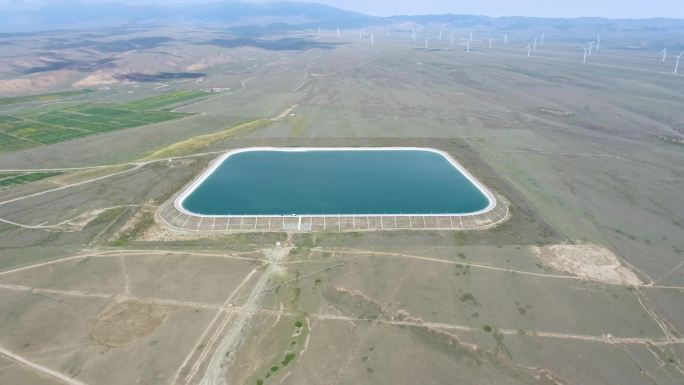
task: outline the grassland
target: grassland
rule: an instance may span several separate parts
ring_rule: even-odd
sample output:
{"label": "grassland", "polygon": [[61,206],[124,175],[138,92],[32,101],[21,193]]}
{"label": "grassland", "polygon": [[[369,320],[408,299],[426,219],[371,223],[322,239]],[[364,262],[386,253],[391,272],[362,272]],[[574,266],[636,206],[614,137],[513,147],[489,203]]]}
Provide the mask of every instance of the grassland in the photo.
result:
{"label": "grassland", "polygon": [[[484,33],[476,34],[470,53],[435,39],[433,51],[414,48],[408,35],[376,36],[375,46],[348,31],[337,48],[294,51],[245,50],[206,45],[208,32],[179,32],[168,46],[132,53],[124,59],[154,68],[174,57],[158,52],[187,55],[177,65],[218,63],[203,82],[169,83],[162,89],[174,96],[161,96],[157,84],[124,84],[86,95],[93,101],[44,106],[14,104],[0,121],[1,133],[30,149],[0,153],[0,179],[29,173],[9,170],[65,168],[49,183],[23,183],[0,191],[0,384],[60,383],[49,371],[86,384],[199,384],[204,379],[235,384],[414,384],[421,383],[610,385],[679,384],[684,383],[684,227],[682,134],[684,78],[671,75],[673,62],[659,63],[659,48],[635,49],[619,36],[601,35],[606,45],[583,66],[576,44],[547,32],[547,42],[528,59],[525,48],[535,30],[511,34],[509,45],[489,48]],[[444,149],[510,204],[511,219],[491,230],[466,232],[212,234],[174,231],[155,221],[154,212],[200,174],[221,151],[250,146],[418,146]],[[536,252],[539,246],[594,244],[611,253],[638,279],[632,283],[597,279],[550,264]],[[28,123],[94,133],[84,137],[38,146],[36,137],[8,136],[6,129]],[[134,123],[148,115],[169,114],[182,98],[188,117],[127,129],[90,129],[78,120],[107,125],[108,121]],[[232,90],[203,99],[200,87]],[[194,219],[195,228],[216,224]],[[337,41],[333,32],[316,38]],[[110,164],[118,166],[69,170]],[[79,39],[54,33],[63,40]],[[145,33],[174,33],[153,29]]]}
{"label": "grassland", "polygon": [[122,104],[117,106],[124,109],[137,111],[140,110],[153,110],[163,108],[165,108],[208,96],[210,94],[204,91],[191,90],[187,91],[180,91],[172,92],[161,95]]}
{"label": "grassland", "polygon": [[94,92],[94,90],[86,89],[79,90],[67,91],[44,94],[25,96],[4,98],[0,98],[0,106],[10,105],[33,102],[44,102],[53,101],[74,96],[76,96]]}
{"label": "grassland", "polygon": [[266,126],[273,122],[266,119],[262,119],[243,123],[231,128],[211,134],[200,135],[177,143],[157,151],[149,156],[149,159],[156,159],[187,155],[199,152],[206,149],[214,143],[224,141],[239,135],[244,135],[258,129]]}
{"label": "grassland", "polygon": [[0,190],[11,187],[43,179],[62,174],[61,172],[33,172],[29,173],[7,174],[0,174]]}
{"label": "grassland", "polygon": [[130,128],[153,124],[188,116],[188,114],[165,111],[153,111],[146,108],[155,108],[177,103],[183,100],[189,100],[187,96],[181,98],[177,96],[172,97],[160,96],[124,104],[84,104],[44,109],[32,109],[24,110],[15,115],[0,115],[0,150],[9,151],[31,147],[56,143],[92,135]]}

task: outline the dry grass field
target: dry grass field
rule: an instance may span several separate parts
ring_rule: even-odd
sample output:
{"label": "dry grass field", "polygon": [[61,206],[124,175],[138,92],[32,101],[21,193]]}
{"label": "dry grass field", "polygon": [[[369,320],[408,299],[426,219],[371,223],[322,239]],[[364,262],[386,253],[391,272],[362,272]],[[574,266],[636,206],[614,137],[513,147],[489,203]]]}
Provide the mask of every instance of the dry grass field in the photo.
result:
{"label": "dry grass field", "polygon": [[[468,55],[461,42],[435,41],[429,50],[413,45],[406,31],[360,41],[356,31],[305,33],[266,37],[269,43],[237,45],[223,31],[159,27],[88,39],[90,46],[78,50],[79,32],[57,32],[54,37],[16,36],[0,55],[0,275],[0,384],[165,384],[563,384],[684,384],[684,155],[684,77],[672,74],[673,60],[661,64],[657,48],[628,49],[625,36],[602,36],[604,46],[584,65],[578,44],[551,34],[530,58],[526,54],[528,36],[522,33],[488,48],[488,34],[477,34]],[[510,219],[491,229],[468,231],[417,231],[216,234],[177,231],[155,220],[157,210],[226,150],[254,146],[418,146],[444,149],[510,204]]]}

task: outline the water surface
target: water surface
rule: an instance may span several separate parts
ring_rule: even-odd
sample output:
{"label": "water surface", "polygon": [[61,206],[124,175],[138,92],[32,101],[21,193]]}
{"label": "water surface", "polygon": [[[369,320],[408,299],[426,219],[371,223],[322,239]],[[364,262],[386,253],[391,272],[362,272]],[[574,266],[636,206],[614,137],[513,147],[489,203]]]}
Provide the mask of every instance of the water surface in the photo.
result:
{"label": "water surface", "polygon": [[485,194],[441,154],[432,151],[388,149],[384,150],[316,150],[300,151],[258,150],[235,153],[229,156],[181,202],[182,207],[191,213],[205,215],[239,215],[406,214],[452,214],[477,212],[489,207],[489,200]]}

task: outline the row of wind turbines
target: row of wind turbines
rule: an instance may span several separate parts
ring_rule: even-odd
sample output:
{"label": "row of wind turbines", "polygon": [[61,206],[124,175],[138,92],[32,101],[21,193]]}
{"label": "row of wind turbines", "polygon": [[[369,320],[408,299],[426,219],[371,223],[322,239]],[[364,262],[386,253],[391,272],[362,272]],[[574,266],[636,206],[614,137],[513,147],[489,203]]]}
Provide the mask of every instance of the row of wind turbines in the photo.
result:
{"label": "row of wind turbines", "polygon": [[583,63],[586,63],[588,57],[591,57],[594,46],[596,43],[596,52],[600,52],[600,42],[601,44],[600,36],[597,36],[597,40],[589,42],[588,46],[587,47],[583,47],[584,51]]}
{"label": "row of wind turbines", "polygon": [[528,44],[527,49],[527,56],[530,57],[532,56],[532,52],[536,52],[538,40],[539,40],[540,45],[544,45],[545,35],[545,33],[542,33],[540,38],[536,37],[534,39],[531,43]]}
{"label": "row of wind turbines", "polygon": [[[674,74],[678,74],[679,64],[680,60],[684,55],[684,51],[675,57],[675,65]],[[668,53],[668,48],[664,48],[661,52],[663,55],[661,61],[662,62],[664,63],[666,61]]]}
{"label": "row of wind turbines", "polygon": [[[582,64],[587,63],[591,56],[596,52],[600,52],[601,44],[601,39],[598,35],[596,38],[583,47],[584,53],[582,60]],[[535,37],[526,47],[527,51],[527,56],[530,57],[537,51],[537,45],[545,45],[545,33],[542,32],[540,36]],[[371,45],[375,45],[375,32],[368,32],[366,27],[359,30],[359,39],[369,38]],[[470,32],[469,38],[459,39],[465,47],[466,54],[470,52],[473,41],[473,32]],[[673,73],[678,75],[680,61],[684,55],[684,51],[675,57],[675,65]],[[415,29],[411,31],[411,39],[414,45],[417,43],[418,35]],[[668,47],[661,51],[662,55],[661,62],[665,63],[668,53]],[[456,45],[456,38],[453,32],[449,35],[450,46]],[[430,49],[431,40],[429,36],[424,39],[425,49]],[[488,38],[488,44],[490,49],[494,47],[495,38],[493,36]],[[506,33],[503,37],[504,46],[509,44],[509,37]],[[444,33],[440,29],[438,37],[438,41],[443,41]],[[341,36],[341,30],[338,26],[336,32],[339,39]],[[389,28],[385,30],[385,34],[388,38],[391,33]],[[320,35],[321,31],[319,26],[318,32]]]}
{"label": "row of wind turbines", "polygon": [[[375,39],[375,34],[371,32],[370,35],[365,28],[361,28],[359,32],[359,39],[369,38],[372,45],[374,45]],[[471,32],[468,39],[461,39],[465,44],[467,54],[470,52],[470,45],[473,41],[473,33]],[[414,43],[417,43],[417,33],[414,29],[411,32],[411,38]],[[454,46],[456,42],[456,37],[452,32],[450,35],[450,45]],[[425,37],[425,49],[430,49],[430,44],[431,40],[430,37]],[[440,30],[439,34],[438,41],[444,41],[444,33]],[[493,48],[494,37],[489,37],[489,48]],[[508,35],[504,35],[504,44],[508,45]],[[390,31],[388,28],[385,32],[388,37],[390,36]],[[340,37],[340,30],[338,26],[337,32],[337,36]]]}

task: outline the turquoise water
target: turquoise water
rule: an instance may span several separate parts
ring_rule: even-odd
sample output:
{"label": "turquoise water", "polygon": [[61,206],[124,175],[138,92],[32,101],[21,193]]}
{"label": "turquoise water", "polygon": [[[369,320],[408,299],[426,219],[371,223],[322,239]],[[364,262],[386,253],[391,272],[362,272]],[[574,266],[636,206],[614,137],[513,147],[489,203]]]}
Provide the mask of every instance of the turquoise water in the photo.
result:
{"label": "turquoise water", "polygon": [[193,213],[204,215],[251,215],[376,214],[449,214],[477,212],[488,207],[489,201],[481,191],[443,156],[434,152],[419,150],[390,150],[371,151],[356,150],[342,151],[311,150],[294,152],[271,150],[259,150],[236,153],[227,158],[192,192],[182,202],[183,209]]}

